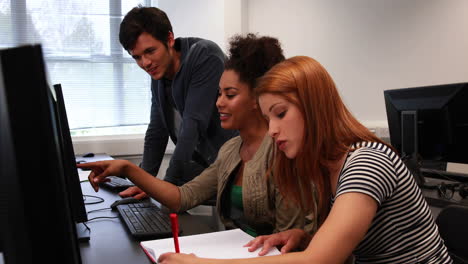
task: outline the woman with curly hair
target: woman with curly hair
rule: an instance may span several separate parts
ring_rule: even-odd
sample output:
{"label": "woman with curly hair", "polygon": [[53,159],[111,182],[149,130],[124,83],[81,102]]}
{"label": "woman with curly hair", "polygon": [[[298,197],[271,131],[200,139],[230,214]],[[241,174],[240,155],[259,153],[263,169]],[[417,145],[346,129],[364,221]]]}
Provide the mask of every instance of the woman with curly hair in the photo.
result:
{"label": "woman with curly hair", "polygon": [[228,141],[222,146],[214,163],[191,181],[179,187],[153,177],[130,162],[121,160],[105,161],[78,165],[78,167],[93,169],[88,178],[97,192],[99,183],[105,181],[107,176],[112,175],[125,176],[156,200],[173,211],[184,211],[199,205],[216,194],[217,210],[221,220],[227,228],[239,228],[254,236],[273,233],[293,228],[302,229],[309,233],[316,229],[313,214],[308,214],[284,200],[272,178],[267,179],[266,175],[273,155],[273,146],[271,138],[267,135],[268,125],[263,117],[255,97],[256,80],[272,67],[285,59],[279,41],[271,37],[258,37],[252,33],[245,36],[234,36],[230,41],[229,55],[225,64],[225,70],[220,79],[218,97],[216,105],[220,114],[221,124],[224,129],[238,130],[240,135]]}

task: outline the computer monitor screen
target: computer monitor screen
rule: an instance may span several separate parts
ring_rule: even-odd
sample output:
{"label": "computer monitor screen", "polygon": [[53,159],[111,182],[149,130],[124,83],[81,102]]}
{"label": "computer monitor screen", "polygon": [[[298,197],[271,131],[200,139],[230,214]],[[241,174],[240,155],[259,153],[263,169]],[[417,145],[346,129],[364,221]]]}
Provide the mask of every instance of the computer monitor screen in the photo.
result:
{"label": "computer monitor screen", "polygon": [[[88,221],[87,215],[77,169],[76,164],[75,155],[71,138],[66,111],[65,103],[62,90],[61,84],[55,84],[54,87],[55,97],[53,101],[57,116],[57,120],[55,120],[56,126],[58,128],[58,132],[62,156],[62,160],[66,185],[70,199],[73,216],[76,223],[83,223]],[[89,231],[86,226],[78,224],[77,227],[79,241],[85,241],[89,240]]]}
{"label": "computer monitor screen", "polygon": [[9,49],[0,51],[1,76],[0,81],[0,138],[1,142],[0,161],[1,174],[0,181],[0,242],[5,263],[36,263],[40,262],[81,263],[81,259],[75,224],[64,177],[59,135],[55,122],[56,118],[50,88],[47,82],[41,47],[36,45]]}
{"label": "computer monitor screen", "polygon": [[468,156],[465,152],[468,148],[468,83],[449,84],[389,90],[384,91],[385,102],[391,143],[396,149],[400,151],[403,157],[417,153],[422,167],[438,169],[445,169],[446,162],[468,163]]}

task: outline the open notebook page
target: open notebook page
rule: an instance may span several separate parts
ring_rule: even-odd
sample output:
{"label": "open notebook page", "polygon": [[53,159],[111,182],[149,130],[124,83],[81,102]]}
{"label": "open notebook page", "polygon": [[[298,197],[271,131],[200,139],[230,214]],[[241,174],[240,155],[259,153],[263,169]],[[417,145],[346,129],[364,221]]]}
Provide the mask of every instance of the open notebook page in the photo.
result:
{"label": "open notebook page", "polygon": [[[179,237],[180,253],[193,253],[199,257],[226,259],[229,258],[248,258],[257,257],[260,249],[254,252],[249,252],[247,247],[242,247],[248,242],[254,238],[240,229],[231,230],[188,236]],[[152,261],[156,263],[156,261],[161,254],[168,252],[175,252],[173,238],[168,238],[166,239],[144,241],[140,243],[141,246]],[[280,253],[275,247],[266,255],[279,255]]]}

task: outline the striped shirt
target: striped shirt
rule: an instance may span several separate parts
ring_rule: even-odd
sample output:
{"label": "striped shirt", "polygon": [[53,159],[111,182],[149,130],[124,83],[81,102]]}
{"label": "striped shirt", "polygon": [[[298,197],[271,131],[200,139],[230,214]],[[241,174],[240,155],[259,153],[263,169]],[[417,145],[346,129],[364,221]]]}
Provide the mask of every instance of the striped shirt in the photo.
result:
{"label": "striped shirt", "polygon": [[355,192],[366,194],[373,198],[378,204],[377,212],[364,238],[359,244],[353,253],[357,263],[452,263],[442,239],[440,237],[430,210],[423,196],[412,175],[396,153],[385,144],[370,142],[362,142],[352,146],[339,177],[336,194],[332,200],[332,204],[338,196],[346,193]]}

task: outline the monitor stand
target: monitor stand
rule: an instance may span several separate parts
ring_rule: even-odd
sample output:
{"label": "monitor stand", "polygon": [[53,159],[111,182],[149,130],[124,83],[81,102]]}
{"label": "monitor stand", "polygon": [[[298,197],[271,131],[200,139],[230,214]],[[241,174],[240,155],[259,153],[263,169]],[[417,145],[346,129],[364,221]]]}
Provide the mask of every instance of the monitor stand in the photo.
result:
{"label": "monitor stand", "polygon": [[81,242],[88,242],[90,239],[90,229],[83,223],[76,223],[76,228],[78,241]]}
{"label": "monitor stand", "polygon": [[421,168],[421,161],[418,154],[417,153],[413,153],[412,155],[404,157],[403,161],[412,174],[418,186],[423,189],[437,189],[438,184],[431,184],[425,181],[424,169]]}
{"label": "monitor stand", "polygon": [[425,180],[421,173],[420,169],[420,165],[419,160],[417,156],[417,154],[413,154],[410,156],[408,156],[405,158],[403,160],[405,164],[412,174],[418,186],[422,186],[425,184]]}
{"label": "monitor stand", "polygon": [[421,172],[422,161],[418,153],[418,134],[417,111],[401,111],[401,149],[402,159],[405,164],[412,174],[417,184],[420,188],[433,189],[437,187],[427,184]]}

